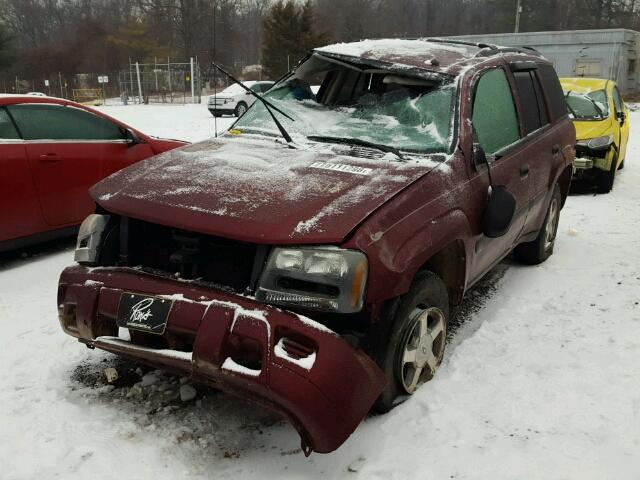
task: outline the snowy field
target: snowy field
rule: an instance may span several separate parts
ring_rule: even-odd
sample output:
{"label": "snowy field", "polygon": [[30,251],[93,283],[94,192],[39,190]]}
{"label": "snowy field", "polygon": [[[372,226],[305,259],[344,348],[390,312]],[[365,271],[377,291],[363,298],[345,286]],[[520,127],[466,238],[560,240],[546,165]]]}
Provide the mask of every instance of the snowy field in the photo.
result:
{"label": "snowy field", "polygon": [[[177,139],[193,142],[206,139],[214,134],[214,118],[207,108],[208,97],[202,97],[202,103],[194,105],[189,104],[183,105],[160,104],[140,105],[123,105],[118,101],[113,101],[118,105],[94,108],[123,121],[129,125],[145,133],[159,137]],[[226,130],[237,118],[230,116],[225,116],[217,119],[218,132]]]}
{"label": "snowy field", "polygon": [[[59,272],[73,261],[73,242],[60,242],[0,257],[0,403],[0,480],[48,478],[135,479],[229,478],[234,479],[362,478],[381,479],[639,479],[640,470],[640,111],[631,114],[631,140],[625,169],[620,172],[610,195],[572,195],[563,211],[554,255],[542,266],[526,267],[505,261],[469,295],[460,318],[450,336],[447,354],[435,380],[421,388],[414,398],[384,416],[369,417],[336,453],[305,458],[300,452],[298,436],[292,427],[263,408],[196,385],[197,396],[183,403],[178,392],[186,380],[156,371],[142,370],[107,353],[89,350],[61,332],[56,314],[56,289]],[[212,135],[213,120],[204,105],[183,107],[151,106],[104,107],[104,111],[150,134],[196,140]],[[103,370],[114,366],[123,377],[118,385],[106,385]]]}

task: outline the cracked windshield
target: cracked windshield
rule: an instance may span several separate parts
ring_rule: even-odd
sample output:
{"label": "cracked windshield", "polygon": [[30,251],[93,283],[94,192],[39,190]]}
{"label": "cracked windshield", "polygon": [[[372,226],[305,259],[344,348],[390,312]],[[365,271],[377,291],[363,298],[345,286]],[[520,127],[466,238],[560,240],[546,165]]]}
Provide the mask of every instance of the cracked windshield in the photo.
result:
{"label": "cracked windshield", "polygon": [[569,90],[565,94],[568,107],[571,115],[576,119],[581,119],[585,120],[594,119],[600,120],[609,116],[607,98],[605,90],[598,90],[585,93],[581,93]]}
{"label": "cracked windshield", "polygon": [[[395,150],[428,153],[450,151],[455,93],[456,88],[452,78],[446,83],[414,77],[402,76],[390,72],[370,73],[357,67],[347,68],[328,61],[312,58],[299,68],[296,74],[279,82],[264,97],[294,120],[289,119],[274,110],[275,115],[296,142],[308,139],[329,142],[335,140],[341,143],[369,143]],[[278,135],[278,130],[264,105],[258,101],[235,125],[235,129],[251,133]]]}

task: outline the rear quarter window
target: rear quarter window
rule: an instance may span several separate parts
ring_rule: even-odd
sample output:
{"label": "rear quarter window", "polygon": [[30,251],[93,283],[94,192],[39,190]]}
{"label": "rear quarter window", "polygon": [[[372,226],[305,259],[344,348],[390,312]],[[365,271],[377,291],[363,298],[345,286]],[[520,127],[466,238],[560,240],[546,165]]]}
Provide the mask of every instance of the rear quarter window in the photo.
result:
{"label": "rear quarter window", "polygon": [[551,121],[555,121],[568,115],[568,110],[560,82],[553,66],[546,64],[540,64],[537,70],[537,74],[545,92],[548,104]]}

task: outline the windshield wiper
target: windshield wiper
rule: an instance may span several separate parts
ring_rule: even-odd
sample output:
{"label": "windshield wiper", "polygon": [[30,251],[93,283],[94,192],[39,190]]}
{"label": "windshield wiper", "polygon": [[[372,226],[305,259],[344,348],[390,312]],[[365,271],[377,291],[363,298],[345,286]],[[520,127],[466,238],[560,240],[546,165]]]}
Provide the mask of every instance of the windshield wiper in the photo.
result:
{"label": "windshield wiper", "polygon": [[292,121],[296,121],[292,117],[287,114],[247,86],[220,66],[214,62],[211,62],[213,65],[230,79],[238,84],[246,91],[257,99],[261,101],[270,115],[287,144],[291,144],[293,140],[279,120],[276,117],[272,110],[273,109],[287,118]]}
{"label": "windshield wiper", "polygon": [[[605,117],[604,113],[595,100],[591,98],[588,94],[576,94],[583,98],[585,98],[589,100],[592,104],[598,115],[600,119],[604,119]],[[573,93],[571,92],[573,91],[568,91],[566,97],[564,98],[568,98],[569,94]],[[567,101],[567,107],[568,105],[570,109],[573,113],[573,109],[569,106]],[[577,117],[576,117],[574,112],[574,118],[579,118]]]}
{"label": "windshield wiper", "polygon": [[394,147],[382,144],[379,144],[355,138],[345,137],[319,136],[314,135],[306,137],[307,139],[320,142],[335,143],[356,145],[373,148],[385,152],[389,152],[395,154],[398,158],[403,159],[405,158],[400,151],[400,150]]}
{"label": "windshield wiper", "polygon": [[591,96],[586,95],[586,96],[591,102],[597,111],[600,117],[601,118],[605,118],[604,112],[602,110],[595,101],[595,100],[590,97]]}

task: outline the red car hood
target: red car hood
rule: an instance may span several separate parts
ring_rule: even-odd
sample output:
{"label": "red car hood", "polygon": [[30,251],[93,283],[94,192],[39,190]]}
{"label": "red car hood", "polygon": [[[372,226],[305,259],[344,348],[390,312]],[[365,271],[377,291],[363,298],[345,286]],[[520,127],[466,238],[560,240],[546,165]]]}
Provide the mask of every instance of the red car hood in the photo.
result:
{"label": "red car hood", "polygon": [[[425,158],[401,161],[391,154],[380,154],[381,158],[364,159],[346,155],[352,147],[325,144],[297,149],[289,148],[274,141],[231,137],[202,142],[166,152],[133,165],[110,176],[94,186],[90,192],[95,201],[110,212],[182,229],[249,242],[277,244],[310,243],[339,243],[364,219],[391,197],[437,166],[439,162]],[[370,153],[378,154],[377,150],[366,150]]]}

